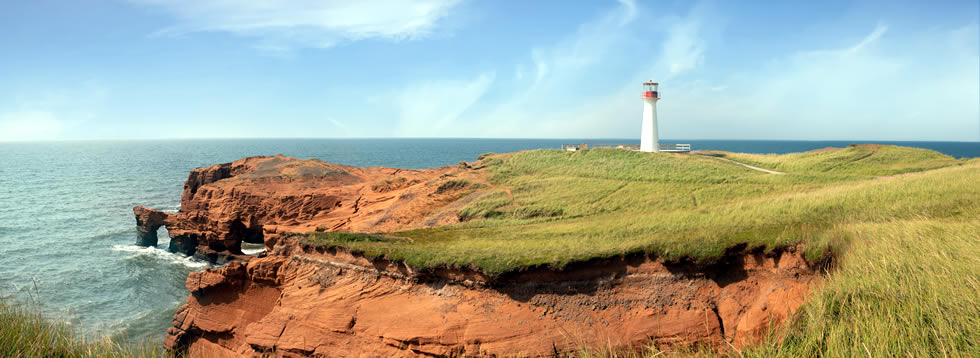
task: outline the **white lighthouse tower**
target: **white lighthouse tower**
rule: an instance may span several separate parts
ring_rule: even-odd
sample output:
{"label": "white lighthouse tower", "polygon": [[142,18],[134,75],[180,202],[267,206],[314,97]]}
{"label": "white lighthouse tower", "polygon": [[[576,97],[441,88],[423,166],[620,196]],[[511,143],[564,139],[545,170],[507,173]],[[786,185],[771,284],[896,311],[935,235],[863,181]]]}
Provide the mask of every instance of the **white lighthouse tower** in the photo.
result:
{"label": "white lighthouse tower", "polygon": [[659,99],[658,87],[658,83],[650,81],[643,84],[643,107],[641,133],[641,139],[640,150],[646,152],[656,152],[660,151],[657,123],[657,118],[656,103]]}

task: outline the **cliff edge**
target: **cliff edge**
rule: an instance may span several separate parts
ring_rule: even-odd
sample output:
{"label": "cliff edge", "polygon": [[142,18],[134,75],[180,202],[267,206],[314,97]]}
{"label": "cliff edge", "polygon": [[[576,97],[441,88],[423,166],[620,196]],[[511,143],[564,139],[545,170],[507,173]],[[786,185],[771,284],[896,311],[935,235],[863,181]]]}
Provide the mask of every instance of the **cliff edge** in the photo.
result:
{"label": "cliff edge", "polygon": [[278,356],[366,357],[477,356],[551,357],[585,349],[604,350],[640,349],[652,343],[661,347],[707,345],[723,351],[755,342],[794,312],[802,303],[816,274],[796,249],[767,254],[739,251],[730,252],[723,263],[708,267],[670,262],[650,256],[638,255],[585,262],[561,270],[535,269],[491,278],[461,267],[418,273],[398,262],[366,257],[340,249],[317,249],[302,244],[288,236],[265,256],[244,262],[233,262],[221,269],[192,273],[186,283],[191,295],[179,310],[165,340],[167,348],[202,357],[271,355]]}

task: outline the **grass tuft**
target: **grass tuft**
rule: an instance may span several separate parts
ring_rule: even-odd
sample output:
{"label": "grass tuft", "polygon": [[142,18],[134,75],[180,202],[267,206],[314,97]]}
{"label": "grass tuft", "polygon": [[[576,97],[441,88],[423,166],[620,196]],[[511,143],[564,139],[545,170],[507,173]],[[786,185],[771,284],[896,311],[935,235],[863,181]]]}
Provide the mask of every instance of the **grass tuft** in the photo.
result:
{"label": "grass tuft", "polygon": [[513,201],[509,198],[505,191],[500,190],[490,193],[478,199],[469,205],[458,211],[458,215],[461,221],[468,221],[473,219],[497,217],[506,214],[501,208],[512,204]]}
{"label": "grass tuft", "polygon": [[562,208],[554,206],[528,206],[524,207],[521,207],[514,210],[514,215],[519,218],[526,219],[544,217],[544,218],[562,216],[564,212]]}
{"label": "grass tuft", "polygon": [[90,340],[80,337],[67,324],[48,320],[40,314],[36,303],[13,304],[5,300],[0,300],[0,356],[7,357],[69,357],[73,358],[130,357],[173,357],[173,355],[158,345],[145,344],[133,345],[108,337],[96,340]]}
{"label": "grass tuft", "polygon": [[469,187],[472,183],[465,179],[452,179],[444,182],[437,187],[435,194],[441,194],[461,190]]}
{"label": "grass tuft", "polygon": [[371,189],[375,192],[382,193],[390,191],[399,189],[405,186],[410,184],[405,177],[397,177],[395,178],[387,178],[372,184]]}
{"label": "grass tuft", "polygon": [[838,356],[980,357],[980,273],[980,221],[914,218],[890,222],[853,224],[838,229],[853,236],[851,243],[840,259],[838,268],[803,306],[781,341],[775,336],[754,349],[744,352],[746,356],[772,357]]}

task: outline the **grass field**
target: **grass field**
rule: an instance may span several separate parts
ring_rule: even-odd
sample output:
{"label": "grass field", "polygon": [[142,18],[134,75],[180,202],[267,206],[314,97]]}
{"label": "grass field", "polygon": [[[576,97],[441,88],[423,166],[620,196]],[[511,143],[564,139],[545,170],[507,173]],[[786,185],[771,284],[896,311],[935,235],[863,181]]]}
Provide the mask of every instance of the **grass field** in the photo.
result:
{"label": "grass field", "polygon": [[139,357],[152,358],[174,356],[158,345],[135,345],[110,338],[91,340],[83,338],[69,326],[41,316],[38,312],[36,304],[10,304],[0,300],[0,357],[20,357],[113,358]]}
{"label": "grass field", "polygon": [[876,176],[890,175],[928,170],[947,166],[959,162],[953,158],[934,151],[912,148],[869,144],[867,145],[855,145],[839,150],[832,150],[796,153],[784,155],[767,155],[736,153],[721,153],[724,157],[748,164],[780,171],[807,172],[816,174],[825,173],[833,175]]}
{"label": "grass field", "polygon": [[653,253],[669,259],[688,258],[708,262],[721,256],[725,249],[740,244],[770,249],[803,243],[811,260],[840,250],[852,236],[841,233],[840,226],[917,219],[975,220],[980,209],[980,160],[957,160],[929,150],[888,146],[855,146],[840,150],[777,155],[718,154],[734,160],[783,171],[785,175],[768,174],[702,155],[597,149],[578,152],[546,150],[486,155],[483,160],[493,186],[481,189],[487,194],[458,211],[464,223],[444,227],[391,233],[387,235],[413,240],[339,240],[336,233],[309,234],[308,242],[317,245],[345,247],[398,260],[420,268],[442,265],[474,266],[494,275],[527,266],[544,265],[560,267],[575,261],[640,252]]}
{"label": "grass field", "polygon": [[940,357],[980,357],[980,221],[915,218],[879,223],[860,223],[837,228],[853,239],[840,258],[839,266],[801,309],[795,321],[783,331],[743,355],[757,357],[841,357],[864,356]]}

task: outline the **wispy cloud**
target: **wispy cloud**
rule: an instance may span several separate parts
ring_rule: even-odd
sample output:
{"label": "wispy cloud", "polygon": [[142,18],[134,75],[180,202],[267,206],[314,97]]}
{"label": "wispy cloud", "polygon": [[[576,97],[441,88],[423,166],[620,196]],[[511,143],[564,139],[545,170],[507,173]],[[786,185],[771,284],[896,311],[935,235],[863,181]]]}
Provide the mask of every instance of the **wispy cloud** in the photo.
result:
{"label": "wispy cloud", "polygon": [[873,31],[865,37],[858,43],[851,47],[846,50],[846,52],[853,53],[858,52],[880,39],[888,30],[888,26],[880,22],[879,22]]}
{"label": "wispy cloud", "polygon": [[651,72],[659,73],[664,81],[669,80],[685,72],[691,71],[703,63],[706,44],[700,36],[701,20],[695,17],[675,22],[669,27],[667,37],[663,44],[663,51],[657,64]]}
{"label": "wispy cloud", "polygon": [[725,91],[711,91],[712,84],[680,86],[664,102],[662,117],[672,119],[661,122],[663,127],[684,137],[701,138],[811,139],[902,140],[976,140],[980,115],[980,82],[980,57],[977,53],[977,24],[969,25],[971,36],[957,37],[961,30],[917,29],[893,37],[887,36],[890,26],[880,22],[859,40],[849,43],[842,39],[837,49],[805,49],[774,58],[754,68],[712,79],[709,83],[724,83]]}
{"label": "wispy cloud", "polygon": [[397,112],[398,124],[398,130],[393,135],[398,137],[419,136],[427,137],[438,136],[456,136],[461,135],[461,131],[456,126],[456,120],[484,95],[496,78],[494,71],[481,74],[472,80],[430,81],[409,86],[398,91],[393,97]]}
{"label": "wispy cloud", "polygon": [[[515,65],[514,87],[497,86],[495,72],[484,73],[471,80],[429,81],[405,87],[396,101],[399,123],[397,136],[520,137],[554,137],[579,132],[588,127],[601,127],[593,119],[612,116],[623,107],[610,107],[595,103],[606,103],[608,93],[594,91],[592,79],[604,76],[602,69],[612,65],[605,61],[621,59],[628,45],[636,43],[629,30],[640,10],[633,0],[623,0],[594,19],[579,26],[575,32],[557,43],[531,49],[525,61]],[[592,94],[596,99],[569,105],[569,99]],[[492,103],[477,103],[491,92],[493,93]],[[601,132],[610,133],[611,126],[606,126]]]}
{"label": "wispy cloud", "polygon": [[[662,80],[665,100],[661,102],[661,134],[666,138],[846,139],[887,140],[975,140],[980,126],[980,82],[980,58],[977,51],[977,24],[955,29],[899,28],[880,21],[859,37],[841,36],[838,48],[801,48],[745,67],[707,68],[710,44],[704,33],[714,34],[722,21],[709,8],[697,6],[684,17],[666,15],[656,23],[663,29],[657,42],[631,36],[646,24],[622,22],[629,17],[658,17],[624,2],[555,44],[533,49],[528,64],[518,64],[524,78],[534,78],[505,93],[490,91],[499,102],[481,107],[488,110],[463,116],[466,132],[491,137],[635,137],[639,130],[640,105],[635,96],[641,80]],[[632,72],[620,70],[623,65],[638,69]]]}
{"label": "wispy cloud", "polygon": [[51,140],[60,138],[65,126],[63,122],[57,119],[54,113],[39,111],[20,111],[16,112],[0,113],[0,142],[7,141],[20,141]]}
{"label": "wispy cloud", "polygon": [[165,10],[177,18],[178,22],[173,26],[157,31],[158,35],[181,35],[195,32],[212,31],[226,32],[259,39],[259,47],[280,50],[288,49],[294,46],[317,47],[329,47],[343,41],[377,38],[399,40],[420,38],[430,34],[437,26],[439,21],[448,15],[462,0],[362,0],[355,1],[337,0],[310,1],[291,0],[129,0],[135,3],[147,5]]}
{"label": "wispy cloud", "polygon": [[[533,81],[522,82],[518,87],[501,96],[503,101],[484,112],[466,117],[469,132],[491,137],[621,137],[634,135],[640,128],[639,113],[641,106],[636,96],[642,81],[652,78],[661,80],[693,71],[702,64],[706,43],[700,38],[701,18],[699,13],[693,12],[686,17],[657,16],[632,1],[619,1],[618,6],[612,7],[592,20],[581,25],[574,33],[549,46],[539,46],[530,52],[531,75],[524,73],[524,63],[517,66],[523,77],[533,77]],[[634,21],[641,16],[655,20],[648,22]],[[663,38],[651,44],[650,38]],[[651,22],[659,25],[651,28]]]}
{"label": "wispy cloud", "polygon": [[110,90],[97,81],[86,81],[74,88],[51,89],[43,91],[23,93],[16,95],[11,106],[0,113],[0,141],[24,141],[47,140],[70,138],[73,129],[86,122],[96,118],[110,96]]}
{"label": "wispy cloud", "polygon": [[636,17],[638,11],[637,6],[635,0],[617,0],[623,7],[624,14],[621,18],[621,24],[625,24],[633,21]]}

